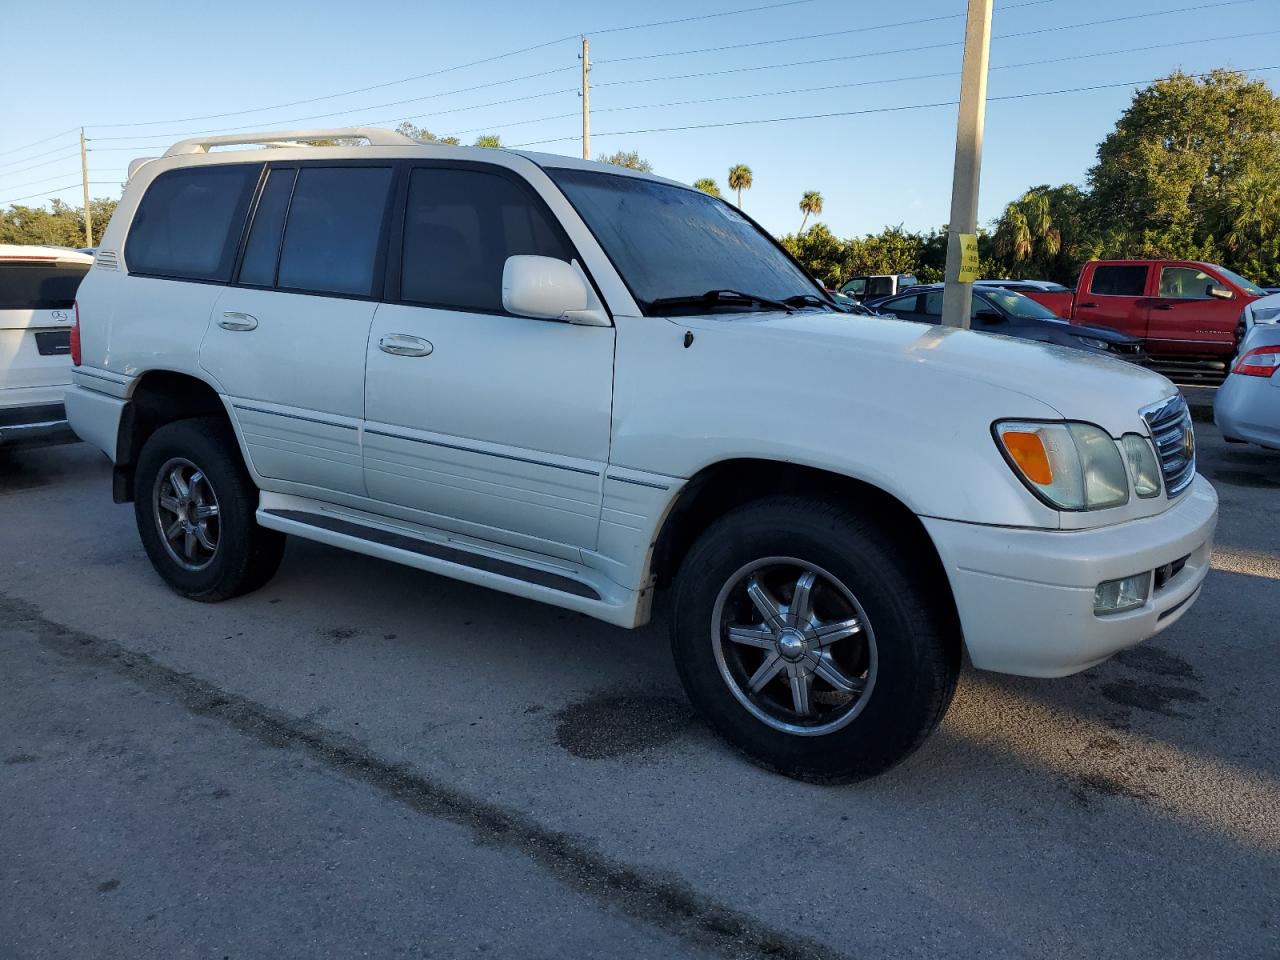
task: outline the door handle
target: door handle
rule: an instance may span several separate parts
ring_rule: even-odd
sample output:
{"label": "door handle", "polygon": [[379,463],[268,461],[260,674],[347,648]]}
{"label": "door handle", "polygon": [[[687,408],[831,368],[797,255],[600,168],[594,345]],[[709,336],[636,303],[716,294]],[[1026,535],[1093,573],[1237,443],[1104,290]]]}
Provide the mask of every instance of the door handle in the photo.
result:
{"label": "door handle", "polygon": [[250,331],[257,328],[258,322],[256,318],[246,313],[229,311],[223,313],[222,318],[219,322],[220,327],[229,331]]}
{"label": "door handle", "polygon": [[1173,309],[1173,306],[1169,304],[1158,304],[1151,309],[1155,310],[1168,311]]}
{"label": "door handle", "polygon": [[1097,308],[1098,304],[1093,302],[1087,302],[1089,303],[1084,303],[1076,304],[1080,308]]}
{"label": "door handle", "polygon": [[379,349],[386,353],[399,356],[412,357],[421,357],[429,355],[433,352],[433,346],[429,341],[415,336],[400,334],[388,334],[381,337],[379,341]]}

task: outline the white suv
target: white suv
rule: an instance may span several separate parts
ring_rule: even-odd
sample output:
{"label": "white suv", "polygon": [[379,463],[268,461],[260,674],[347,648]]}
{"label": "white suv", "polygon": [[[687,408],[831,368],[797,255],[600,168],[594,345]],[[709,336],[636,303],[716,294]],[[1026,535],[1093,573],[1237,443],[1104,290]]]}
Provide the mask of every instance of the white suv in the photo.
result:
{"label": "white suv", "polygon": [[418,144],[382,130],[344,130],[186,141],[136,167],[79,297],[79,354],[67,406],[73,429],[115,461],[115,500],[134,502],[139,534],[158,573],[182,595],[217,601],[260,587],[274,574],[288,533],[553,604],[630,628],[647,622],[655,590],[671,581],[673,655],[690,698],[710,723],[757,762],[794,776],[830,782],[884,771],[923,741],[947,709],[965,648],[977,668],[1042,677],[1078,672],[1174,623],[1196,598],[1207,571],[1218,500],[1195,470],[1193,433],[1184,401],[1165,378],[1127,364],[1054,346],[842,312],[764,231],[727,203],[661,178],[559,156]]}
{"label": "white suv", "polygon": [[88,271],[93,258],[75,250],[53,246],[0,244],[0,451],[75,440],[64,414],[63,395],[71,380],[70,341],[77,288]]}

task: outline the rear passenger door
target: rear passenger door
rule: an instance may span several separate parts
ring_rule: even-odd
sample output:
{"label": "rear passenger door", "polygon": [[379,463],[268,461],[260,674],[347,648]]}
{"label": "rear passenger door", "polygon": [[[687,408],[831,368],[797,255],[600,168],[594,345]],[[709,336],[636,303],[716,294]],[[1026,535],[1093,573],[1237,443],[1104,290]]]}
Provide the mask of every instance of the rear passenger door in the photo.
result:
{"label": "rear passenger door", "polygon": [[501,165],[441,162],[413,165],[407,176],[402,224],[393,245],[392,274],[399,282],[376,314],[368,342],[366,382],[365,475],[369,495],[387,504],[388,513],[410,508],[418,521],[505,544],[574,559],[580,549],[596,545],[603,472],[608,460],[615,328],[519,317],[503,310],[501,288],[504,263],[512,255],[531,254],[581,262],[554,215],[524,178]]}
{"label": "rear passenger door", "polygon": [[215,303],[199,361],[228,395],[253,468],[265,479],[303,485],[322,497],[325,491],[364,495],[360,433],[364,403],[364,354],[377,299],[382,295],[386,247],[385,230],[397,170],[390,162],[363,162],[344,164],[270,165],[256,195],[253,217],[236,277]]}
{"label": "rear passenger door", "polygon": [[1076,294],[1073,323],[1110,327],[1132,336],[1145,339],[1147,335],[1147,319],[1146,298],[1150,266],[1144,264],[1101,264],[1094,268],[1088,290],[1080,289]]}

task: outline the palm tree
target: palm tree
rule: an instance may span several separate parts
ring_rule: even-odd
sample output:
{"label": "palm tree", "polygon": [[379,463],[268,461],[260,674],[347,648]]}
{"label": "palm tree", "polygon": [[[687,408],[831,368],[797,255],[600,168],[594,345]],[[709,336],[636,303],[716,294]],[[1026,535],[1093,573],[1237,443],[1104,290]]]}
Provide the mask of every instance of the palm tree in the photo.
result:
{"label": "palm tree", "polygon": [[1019,199],[1008,204],[998,223],[994,238],[996,252],[1016,266],[1033,262],[1046,266],[1060,253],[1062,241],[1061,232],[1052,217],[1049,196],[1038,190],[1031,190]]}
{"label": "palm tree", "polygon": [[722,194],[715,180],[711,178],[700,178],[693,183],[693,187],[700,191],[717,198],[721,198]]}
{"label": "palm tree", "polygon": [[743,189],[750,189],[753,184],[752,170],[744,164],[736,164],[729,169],[728,176],[728,182],[729,188],[737,191],[737,206],[741,207],[741,193]]}
{"label": "palm tree", "polygon": [[823,212],[823,198],[819,191],[806,191],[803,195],[799,203],[799,207],[802,211],[804,215],[799,233],[803,233],[808,218],[811,214],[817,216]]}

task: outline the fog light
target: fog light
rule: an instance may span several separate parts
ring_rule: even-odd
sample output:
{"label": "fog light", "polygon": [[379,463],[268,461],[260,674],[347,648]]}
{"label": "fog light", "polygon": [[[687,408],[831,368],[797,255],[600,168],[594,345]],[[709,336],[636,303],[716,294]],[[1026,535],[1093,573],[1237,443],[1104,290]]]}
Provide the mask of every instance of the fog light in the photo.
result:
{"label": "fog light", "polygon": [[1123,612],[1141,607],[1146,603],[1150,585],[1150,574],[1145,572],[1137,575],[1102,582],[1095,589],[1094,615],[1107,615]]}

